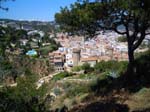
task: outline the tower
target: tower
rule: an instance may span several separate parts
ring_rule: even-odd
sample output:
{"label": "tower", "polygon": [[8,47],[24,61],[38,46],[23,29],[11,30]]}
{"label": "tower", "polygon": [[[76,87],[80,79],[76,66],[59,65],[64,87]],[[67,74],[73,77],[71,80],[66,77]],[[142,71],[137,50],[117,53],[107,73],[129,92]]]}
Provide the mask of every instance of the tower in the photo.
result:
{"label": "tower", "polygon": [[73,49],[73,66],[78,66],[78,65],[80,61],[80,56],[81,58],[80,54],[81,50],[79,49]]}

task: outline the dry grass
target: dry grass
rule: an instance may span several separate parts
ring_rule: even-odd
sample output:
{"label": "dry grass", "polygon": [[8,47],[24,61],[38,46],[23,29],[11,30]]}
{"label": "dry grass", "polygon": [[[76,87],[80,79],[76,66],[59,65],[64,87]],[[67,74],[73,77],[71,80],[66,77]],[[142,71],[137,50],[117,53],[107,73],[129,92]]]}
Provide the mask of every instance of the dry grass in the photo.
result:
{"label": "dry grass", "polygon": [[144,110],[150,108],[150,89],[148,88],[144,88],[142,89],[138,92],[130,96],[130,97],[125,103],[129,106],[130,110],[131,111]]}

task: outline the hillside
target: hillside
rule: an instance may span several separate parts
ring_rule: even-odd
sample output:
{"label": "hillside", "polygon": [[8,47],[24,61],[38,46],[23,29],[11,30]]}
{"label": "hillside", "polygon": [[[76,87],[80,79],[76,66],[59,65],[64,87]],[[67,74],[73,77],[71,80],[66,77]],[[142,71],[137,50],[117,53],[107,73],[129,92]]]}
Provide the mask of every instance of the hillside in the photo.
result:
{"label": "hillside", "polygon": [[[136,65],[137,71],[133,74],[128,74],[127,69],[127,62],[107,61],[108,62],[103,61],[96,64],[93,68],[86,64],[78,67],[81,69],[73,69],[73,72],[67,73],[69,72],[62,72],[54,75],[50,77],[49,82],[47,82],[40,80],[41,75],[36,75],[42,70],[42,75],[46,69],[41,69],[43,68],[45,64],[44,60],[30,59],[24,57],[24,61],[17,61],[22,63],[15,64],[17,69],[21,66],[27,69],[23,72],[27,75],[16,78],[17,86],[12,88],[13,87],[8,87],[0,88],[0,92],[3,102],[0,102],[1,105],[7,105],[1,107],[1,111],[6,112],[2,109],[6,109],[9,112],[12,110],[16,111],[21,109],[20,106],[30,111],[42,112],[43,107],[44,108],[43,112],[104,112],[149,112],[150,110],[149,100],[150,92],[150,76],[149,78],[150,70],[150,51],[145,52],[145,53],[137,55],[136,61]],[[38,90],[35,88],[37,83],[41,84]],[[13,105],[18,105],[15,109]],[[78,72],[82,70],[85,72]],[[29,105],[33,103],[34,106]],[[8,65],[7,68],[11,68]],[[25,88],[28,88],[26,92]]]}
{"label": "hillside", "polygon": [[13,27],[17,27],[17,28],[21,26],[27,28],[29,28],[33,30],[40,30],[46,32],[52,32],[54,30],[56,23],[52,21],[51,22],[49,21],[34,21],[20,20],[5,19],[0,19],[0,23],[3,25],[7,25]]}
{"label": "hillside", "polygon": [[[136,62],[137,72],[129,77],[129,75],[126,71],[126,63],[122,62],[121,63],[117,62],[110,64],[113,62],[101,62],[100,65],[104,65],[101,67],[103,68],[99,67],[100,72],[98,73],[98,69],[95,69],[85,74],[76,75],[71,73],[65,74],[67,73],[62,73],[55,76],[54,76],[50,82],[51,86],[51,94],[55,97],[53,102],[50,104],[51,109],[55,110],[59,110],[62,112],[67,112],[66,109],[70,112],[149,112],[150,110],[149,98],[150,94],[150,79],[148,74],[150,74],[150,61],[149,63],[150,57],[149,52],[148,50],[145,54],[138,56],[137,57]],[[113,69],[116,74],[119,73],[117,77],[113,77],[116,75],[112,74],[111,75]]]}

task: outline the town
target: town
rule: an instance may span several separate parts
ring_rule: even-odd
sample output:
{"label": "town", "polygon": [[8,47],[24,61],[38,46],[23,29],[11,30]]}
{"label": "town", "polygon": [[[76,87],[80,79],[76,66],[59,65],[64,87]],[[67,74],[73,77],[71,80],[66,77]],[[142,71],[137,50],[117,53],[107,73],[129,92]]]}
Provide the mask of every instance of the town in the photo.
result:
{"label": "town", "polygon": [[0,112],[150,112],[150,30],[150,0],[0,0]]}
{"label": "town", "polygon": [[[127,61],[128,59],[128,53],[127,42],[125,41],[119,41],[119,38],[124,39],[125,37],[116,33],[116,32],[110,30],[104,31],[99,31],[99,34],[97,35],[93,38],[87,38],[83,36],[77,36],[79,35],[72,36],[67,33],[57,32],[53,32],[51,28],[49,31],[35,30],[33,26],[33,25],[31,25],[32,21],[30,22],[25,22],[19,21],[20,23],[18,26],[18,20],[17,22],[13,21],[8,22],[0,20],[0,25],[4,27],[11,27],[16,29],[17,30],[23,30],[27,32],[26,38],[24,34],[19,40],[21,46],[27,47],[30,42],[30,46],[28,49],[24,54],[30,56],[34,56],[39,55],[39,57],[43,57],[44,56],[49,59],[50,63],[54,66],[56,72],[69,71],[71,71],[72,67],[84,65],[82,64],[87,63],[92,67],[98,62],[103,61],[113,60],[120,61]],[[51,39],[60,45],[55,49],[50,51],[49,50],[43,55],[39,49],[42,47],[47,47],[51,46],[51,45],[50,41],[42,41],[45,39],[43,39],[46,34],[48,34],[46,39]],[[34,24],[36,23],[37,27],[39,26],[37,25],[41,25],[45,26],[51,24],[51,27],[56,28],[60,27],[59,26],[53,22],[49,23],[48,22],[34,22]],[[12,52],[8,49],[7,48],[7,52],[9,52],[17,54],[22,54],[24,50],[23,47],[22,48],[18,48]],[[144,41],[142,45],[148,46],[150,37],[149,34]],[[144,47],[136,50],[136,52],[142,52],[147,50],[148,49]],[[23,23],[21,27],[19,26],[22,22]],[[40,42],[41,46],[38,46]]]}

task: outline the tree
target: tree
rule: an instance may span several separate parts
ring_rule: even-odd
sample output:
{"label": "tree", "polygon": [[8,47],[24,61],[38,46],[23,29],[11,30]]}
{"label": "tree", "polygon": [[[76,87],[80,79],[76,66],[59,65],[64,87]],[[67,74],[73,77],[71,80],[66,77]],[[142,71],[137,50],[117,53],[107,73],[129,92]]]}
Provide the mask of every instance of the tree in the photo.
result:
{"label": "tree", "polygon": [[38,79],[37,75],[32,73],[28,70],[25,71],[25,76],[17,78],[17,86],[12,88],[13,87],[4,87],[0,89],[0,112],[13,112],[11,111],[18,112],[47,112],[48,108],[46,108],[45,99],[47,91],[47,86],[46,84],[42,86],[38,89],[36,89],[37,87],[36,83],[38,80]]}
{"label": "tree", "polygon": [[[71,5],[70,9],[66,7],[61,9],[60,13],[56,13],[55,18],[57,23],[61,25],[59,26],[65,30],[65,31],[70,32],[75,32],[79,34],[85,33],[83,34],[88,35],[90,35],[89,34],[93,36],[97,34],[97,32],[101,29],[108,30],[112,30],[118,33],[126,36],[128,44],[128,49],[129,65],[133,65],[134,61],[134,52],[139,46],[142,42],[145,37],[145,36],[150,34],[149,30],[150,26],[150,1],[148,0],[97,0],[94,2],[89,1],[91,0],[80,0],[83,2],[77,2]],[[122,27],[122,30],[120,30],[120,27]]]}
{"label": "tree", "polygon": [[9,28],[5,28],[0,26],[0,54],[1,56],[5,56],[5,51],[8,45],[9,46],[10,45],[11,37],[11,35],[14,30],[13,29],[8,27]]}
{"label": "tree", "polygon": [[16,1],[14,0],[0,0],[0,11],[1,9],[4,10],[8,11],[8,8],[2,6],[1,4],[4,2],[11,1]]}
{"label": "tree", "polygon": [[[6,48],[8,48],[12,50],[16,47],[20,47],[20,44],[19,39],[27,37],[27,32],[23,30],[16,30],[10,27],[6,27],[6,28],[0,26],[0,55],[5,56],[5,52]],[[11,45],[14,44],[14,46]]]}

